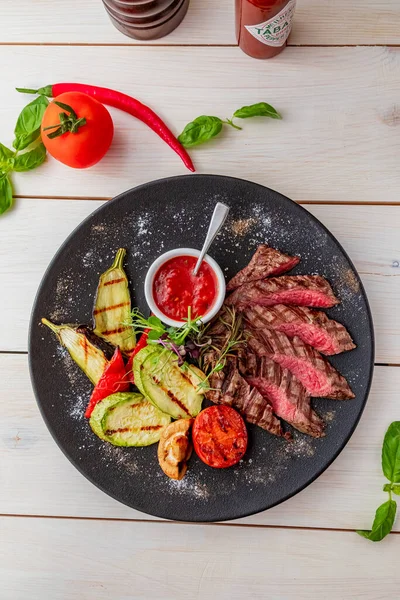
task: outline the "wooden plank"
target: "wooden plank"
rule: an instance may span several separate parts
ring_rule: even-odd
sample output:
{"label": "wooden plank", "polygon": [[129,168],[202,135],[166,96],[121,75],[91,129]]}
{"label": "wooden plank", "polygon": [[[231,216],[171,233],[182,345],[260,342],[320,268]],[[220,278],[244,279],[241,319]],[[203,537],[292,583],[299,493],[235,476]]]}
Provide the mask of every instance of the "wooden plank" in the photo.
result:
{"label": "wooden plank", "polygon": [[[397,0],[353,0],[349,2],[345,0],[301,0],[297,5],[292,35],[289,44],[326,45],[337,45],[400,44],[400,7]],[[87,0],[83,3],[78,0],[72,0],[67,4],[59,4],[55,15],[53,0],[21,0],[18,5],[18,14],[23,15],[23,19],[17,18],[13,0],[2,0],[2,43],[31,43],[136,44],[140,42],[124,36],[111,25],[100,0]],[[152,41],[151,44],[235,44],[234,9],[230,0],[221,0],[217,3],[213,0],[192,0],[189,11],[183,23],[168,37]]]}
{"label": "wooden plank", "polygon": [[400,44],[400,6],[397,0],[381,0],[377,1],[369,0],[334,0],[300,0],[297,4],[293,30],[290,40],[290,44],[341,45]]}
{"label": "wooden plank", "polygon": [[[14,210],[0,218],[0,235],[2,242],[0,249],[0,270],[3,290],[8,290],[2,296],[2,310],[6,317],[0,336],[0,351],[26,351],[29,320],[32,303],[44,271],[57,249],[76,225],[102,203],[94,201],[29,199],[18,199]],[[400,254],[398,227],[400,220],[400,206],[349,206],[307,205],[307,209],[317,216],[336,236],[354,260],[363,280],[371,303],[375,324],[377,342],[376,361],[382,363],[400,363],[400,314],[397,308],[400,295],[400,268],[395,266],[399,264]]]}
{"label": "wooden plank", "polygon": [[[0,422],[0,443],[3,450],[0,466],[1,485],[0,492],[0,514],[45,515],[83,517],[97,517],[143,519],[150,518],[121,504],[101,492],[80,475],[61,453],[46,428],[38,410],[30,387],[26,355],[4,355],[0,356],[0,403],[2,407],[2,418]],[[381,489],[384,482],[380,467],[381,446],[385,430],[391,421],[399,418],[398,401],[398,391],[400,384],[400,367],[376,367],[371,395],[359,426],[345,450],[324,474],[308,488],[283,504],[268,511],[239,521],[246,524],[296,526],[352,529],[370,527],[376,507],[386,498]],[[400,532],[400,519],[395,529]]]}
{"label": "wooden plank", "polygon": [[1,518],[2,559],[0,564],[1,586],[5,600],[17,600],[49,598],[57,600],[73,597],[95,600],[118,598],[148,599],[158,597],[168,600],[197,600],[202,598],[240,600],[245,596],[257,600],[272,598],[276,600],[334,600],[347,598],[369,600],[397,597],[399,580],[393,561],[399,546],[399,536],[391,535],[378,547],[353,533],[279,530],[157,523],[121,523],[55,520],[51,519]]}
{"label": "wooden plank", "polygon": [[[79,79],[123,90],[151,104],[179,133],[187,122],[202,114],[230,115],[239,106],[262,100],[270,101],[283,113],[283,120],[248,119],[242,132],[227,128],[222,137],[192,151],[198,172],[211,172],[239,176],[265,184],[299,201],[336,201],[397,202],[400,183],[400,172],[398,168],[399,136],[400,50],[383,48],[290,48],[276,60],[266,62],[251,60],[235,48],[141,47],[54,47],[4,47],[0,49],[0,61],[8,69],[3,69],[0,93],[0,125],[3,143],[11,143],[17,112],[28,99],[15,93],[15,85],[38,86],[49,82],[75,80],[79,63]],[[16,193],[22,195],[111,197],[135,185],[157,178],[187,172],[178,157],[151,131],[138,121],[113,109],[116,134],[112,149],[101,163],[88,171],[75,173],[53,159],[36,171],[15,175]]]}
{"label": "wooden plank", "polygon": [[[2,24],[4,28],[1,39],[1,43],[43,43],[118,44],[125,45],[138,44],[145,45],[145,42],[128,37],[119,32],[110,22],[101,0],[71,0],[68,6],[60,3],[55,12],[53,0],[22,0],[18,7],[18,14],[25,15],[23,19],[16,18],[15,5],[12,0],[2,0]],[[192,0],[187,15],[179,27],[167,37],[150,41],[151,45],[185,44],[189,45],[204,44],[235,44],[234,10],[230,0]]]}

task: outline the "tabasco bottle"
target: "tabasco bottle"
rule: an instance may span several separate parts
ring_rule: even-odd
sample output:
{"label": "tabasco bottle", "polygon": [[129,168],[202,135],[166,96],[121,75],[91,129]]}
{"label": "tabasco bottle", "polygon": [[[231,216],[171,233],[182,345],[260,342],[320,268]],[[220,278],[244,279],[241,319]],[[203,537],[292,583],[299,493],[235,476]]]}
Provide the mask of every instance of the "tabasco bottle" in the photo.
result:
{"label": "tabasco bottle", "polygon": [[247,54],[255,58],[263,59],[272,57],[280,53],[285,48],[291,29],[293,16],[295,10],[296,0],[236,0],[236,30],[238,43],[241,49]]}

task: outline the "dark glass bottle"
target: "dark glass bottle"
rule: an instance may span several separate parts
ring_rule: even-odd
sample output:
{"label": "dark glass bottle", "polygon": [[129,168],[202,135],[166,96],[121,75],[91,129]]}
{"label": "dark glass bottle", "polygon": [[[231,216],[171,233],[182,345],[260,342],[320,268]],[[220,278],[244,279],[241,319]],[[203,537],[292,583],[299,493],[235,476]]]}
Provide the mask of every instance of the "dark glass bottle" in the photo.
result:
{"label": "dark glass bottle", "polygon": [[118,29],[127,36],[142,40],[148,40],[160,38],[167,35],[175,29],[183,19],[187,11],[189,4],[189,0],[102,0],[105,8],[111,20],[116,27]]}
{"label": "dark glass bottle", "polygon": [[296,2],[296,0],[236,0],[236,31],[238,43],[240,47],[244,52],[252,57],[261,59],[270,58],[278,54],[283,50],[287,43],[287,39],[291,30],[292,23]]}

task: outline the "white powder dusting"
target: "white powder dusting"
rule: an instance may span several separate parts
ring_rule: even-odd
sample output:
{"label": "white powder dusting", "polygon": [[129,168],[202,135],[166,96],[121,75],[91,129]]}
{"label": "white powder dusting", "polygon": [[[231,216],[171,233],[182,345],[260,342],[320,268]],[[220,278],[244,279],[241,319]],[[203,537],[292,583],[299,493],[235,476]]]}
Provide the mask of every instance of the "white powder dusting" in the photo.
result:
{"label": "white powder dusting", "polygon": [[[83,460],[88,448],[99,447],[100,458],[105,467],[140,477],[141,482],[147,477],[155,478],[161,490],[173,496],[184,496],[189,501],[206,501],[212,497],[232,494],[238,485],[245,486],[250,491],[256,486],[279,486],[289,469],[297,469],[296,461],[312,459],[321,440],[316,441],[296,432],[292,443],[282,440],[255,450],[256,459],[246,458],[228,472],[234,476],[211,477],[198,469],[198,465],[189,463],[188,473],[182,481],[169,480],[158,468],[156,454],[142,454],[142,448],[121,448],[103,442],[100,447],[83,414],[90,396],[91,387],[64,348],[58,348],[54,358],[67,375],[71,386],[67,394],[60,393],[59,400],[66,408],[83,441],[79,447]],[[53,309],[49,317],[57,322],[64,322],[69,314],[78,320],[83,317],[78,299],[78,290],[94,298],[95,287],[89,278],[85,278],[83,269],[99,274],[111,264],[117,248],[126,242],[128,270],[133,290],[142,283],[150,262],[167,249],[184,245],[194,246],[191,236],[200,232],[203,236],[208,226],[208,220],[217,201],[229,203],[229,197],[217,194],[202,202],[202,216],[194,212],[190,202],[179,211],[172,211],[167,203],[160,212],[150,210],[139,215],[129,212],[116,220],[91,225],[92,239],[85,240],[76,259],[82,270],[64,268],[56,284]],[[252,204],[249,200],[248,208],[238,213],[234,208],[218,237],[211,255],[221,254],[221,265],[225,272],[234,271],[232,267],[250,258],[259,243],[269,243],[285,252],[295,254],[300,239],[305,235],[301,222],[285,216],[274,205]],[[310,249],[302,253],[301,272],[308,273],[314,272],[328,277],[344,304],[334,309],[339,314],[350,306],[359,313],[364,305],[358,286],[358,281],[342,257],[334,254],[329,265],[323,265],[321,251],[327,243],[327,234],[312,222],[306,230]],[[330,410],[321,415],[328,424],[337,420],[341,407],[336,411]],[[361,374],[352,370],[349,380],[356,381]],[[262,431],[257,439],[268,440],[269,435]],[[152,460],[151,469],[147,469],[147,461]],[[127,244],[127,231],[130,236]]]}
{"label": "white powder dusting", "polygon": [[71,404],[71,409],[70,407],[69,413],[70,417],[75,420],[80,420],[84,418],[84,413],[86,409],[88,402],[88,397],[82,394],[82,395],[75,396],[74,400]]}
{"label": "white powder dusting", "polygon": [[137,218],[136,225],[136,232],[139,237],[146,235],[149,233],[149,215],[148,213],[144,213]]}
{"label": "white powder dusting", "polygon": [[179,495],[191,496],[197,499],[208,499],[210,496],[210,490],[201,478],[192,471],[190,471],[190,464],[184,479],[178,480],[169,479],[166,486],[169,492]]}
{"label": "white powder dusting", "polygon": [[315,449],[311,440],[311,439],[303,435],[295,433],[294,438],[291,442],[286,444],[283,449],[287,456],[293,458],[309,458],[315,455]]}
{"label": "white powder dusting", "polygon": [[335,410],[330,410],[320,415],[327,424],[331,423],[335,420],[336,412]]}

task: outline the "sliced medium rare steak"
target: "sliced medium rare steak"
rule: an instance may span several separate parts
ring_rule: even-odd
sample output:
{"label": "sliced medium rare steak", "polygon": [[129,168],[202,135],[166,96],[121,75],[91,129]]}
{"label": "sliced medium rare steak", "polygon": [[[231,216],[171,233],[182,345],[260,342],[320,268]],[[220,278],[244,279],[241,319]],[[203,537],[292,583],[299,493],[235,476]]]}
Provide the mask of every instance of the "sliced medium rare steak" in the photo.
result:
{"label": "sliced medium rare steak", "polygon": [[246,381],[257,389],[261,394],[267,398],[272,406],[274,413],[300,431],[314,437],[318,438],[324,436],[324,423],[316,413],[311,408],[309,395],[298,379],[288,370],[281,367],[279,364],[264,356],[257,361],[257,368],[255,372],[246,376]]}
{"label": "sliced medium rare steak", "polygon": [[210,389],[206,394],[207,399],[217,404],[224,404],[232,407],[239,411],[247,422],[257,425],[275,435],[289,438],[291,434],[283,434],[279,419],[273,414],[273,410],[267,399],[256,389],[252,388],[240,374],[236,366],[236,360],[228,360],[224,370],[211,375],[210,380]]}
{"label": "sliced medium rare steak", "polygon": [[225,301],[226,304],[240,308],[257,305],[264,306],[271,306],[279,304],[325,308],[329,308],[339,303],[339,301],[335,296],[330,285],[322,276],[316,275],[284,275],[280,277],[276,277],[243,285],[236,289]]}
{"label": "sliced medium rare steak", "polygon": [[307,308],[282,305],[267,307],[255,305],[244,310],[244,317],[254,329],[266,327],[284,333],[290,338],[297,336],[304,342],[312,346],[320,352],[326,355],[332,355],[351,350],[356,347],[349,333],[343,325],[331,319],[322,311],[314,311]]}
{"label": "sliced medium rare steak", "polygon": [[260,280],[273,275],[279,275],[290,270],[299,263],[300,257],[294,257],[284,254],[279,251],[265,244],[261,244],[257,249],[247,266],[236,274],[228,283],[226,287],[227,291],[231,291],[246,283]]}
{"label": "sliced medium rare steak", "polygon": [[249,329],[247,344],[258,356],[266,356],[290,371],[298,378],[312,397],[324,397],[341,400],[354,398],[354,395],[347,382],[338,372],[320,353],[296,336],[290,339],[284,334],[270,329]]}

